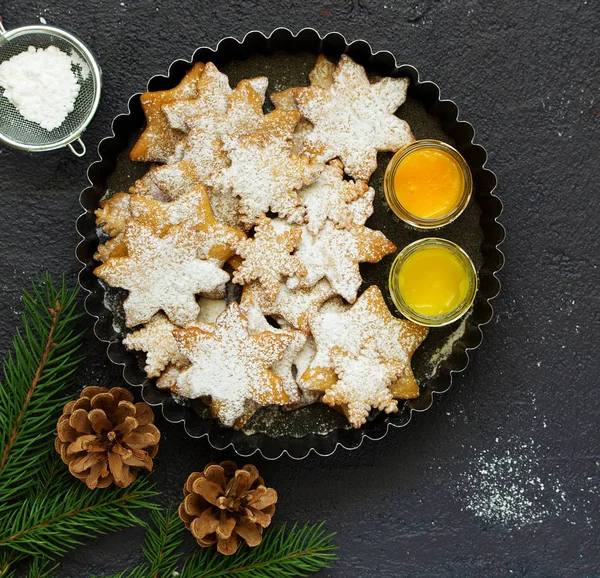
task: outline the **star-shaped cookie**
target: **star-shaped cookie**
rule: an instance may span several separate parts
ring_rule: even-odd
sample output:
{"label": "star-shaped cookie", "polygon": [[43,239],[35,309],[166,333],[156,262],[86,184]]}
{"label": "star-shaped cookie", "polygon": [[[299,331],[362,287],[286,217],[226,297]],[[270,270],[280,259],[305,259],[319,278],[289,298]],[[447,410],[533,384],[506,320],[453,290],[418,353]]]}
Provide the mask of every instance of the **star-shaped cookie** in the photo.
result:
{"label": "star-shaped cookie", "polygon": [[132,194],[147,195],[162,201],[168,201],[173,200],[188,190],[193,186],[198,183],[196,170],[194,166],[191,162],[181,161],[176,163],[167,165],[153,165],[143,177],[135,181],[134,185],[128,190]]}
{"label": "star-shaped cookie", "polygon": [[312,287],[292,290],[282,283],[275,299],[268,298],[264,290],[260,284],[254,283],[244,286],[241,300],[242,304],[250,302],[256,303],[264,314],[285,320],[294,328],[307,332],[309,328],[308,322],[311,316],[317,312],[323,303],[336,294],[334,290],[326,279],[322,279]]}
{"label": "star-shaped cookie", "polygon": [[[319,86],[323,88],[327,88],[333,83],[333,71],[336,67],[323,55],[319,55],[313,70],[309,73],[310,83],[313,86]],[[270,99],[277,110],[286,111],[294,111],[298,109],[294,96],[295,87],[291,87],[280,92],[275,92],[270,95]],[[304,140],[306,135],[311,131],[313,127],[312,123],[302,116],[296,126],[292,140],[292,151],[296,154],[300,154],[304,147]]]}
{"label": "star-shaped cookie", "polygon": [[320,163],[311,161],[306,157],[293,154],[291,148],[291,130],[286,138],[281,137],[276,132],[251,134],[238,139],[232,144],[228,153],[231,164],[223,173],[223,188],[230,188],[234,194],[240,197],[240,209],[242,220],[249,224],[255,224],[263,213],[271,211],[293,223],[303,223],[305,210],[300,201],[298,190],[304,185],[309,184],[317,178],[323,168]]}
{"label": "star-shaped cookie", "polygon": [[393,397],[389,387],[403,371],[404,363],[397,361],[385,361],[378,352],[375,339],[369,339],[364,344],[358,354],[351,353],[338,346],[333,347],[331,351],[331,362],[339,379],[324,393],[323,402],[333,407],[342,406],[343,410],[353,427],[358,428],[365,423],[370,411],[374,408],[390,413],[397,411],[397,402]]}
{"label": "star-shaped cookie", "polygon": [[247,319],[242,313],[238,304],[234,302],[216,319],[213,332],[198,328],[180,329],[174,331],[174,335],[179,344],[181,352],[191,360],[191,366],[179,375],[174,392],[193,399],[210,395],[213,414],[227,427],[239,426],[239,419],[248,414],[248,404],[262,406],[274,404],[280,405],[288,403],[289,399],[283,388],[281,378],[274,374],[269,368],[282,357],[292,338],[288,335],[265,331],[252,334],[249,328]]}
{"label": "star-shaped cookie", "polygon": [[333,75],[333,83],[327,88],[312,86],[294,89],[294,95],[299,111],[315,126],[305,137],[305,150],[323,162],[339,157],[344,164],[346,173],[354,178],[367,181],[377,166],[377,151],[395,151],[414,140],[408,124],[393,114],[405,100],[408,84],[407,78],[386,78],[371,84],[363,68],[346,55],[342,55]]}
{"label": "star-shaped cookie", "polygon": [[304,332],[295,330],[291,327],[283,329],[272,327],[258,307],[254,305],[249,307],[241,304],[241,310],[248,320],[248,325],[250,330],[253,334],[268,331],[278,334],[282,334],[290,336],[292,340],[285,350],[283,356],[271,366],[271,370],[282,379],[282,384],[285,391],[289,398],[291,404],[296,404],[301,401],[301,393],[298,387],[294,370],[297,358],[307,341],[307,336]]}
{"label": "star-shaped cookie", "polygon": [[129,203],[130,195],[123,192],[118,192],[111,197],[100,201],[100,208],[95,211],[96,220],[96,224],[102,227],[105,232],[113,238],[124,231],[127,221],[130,217]]}
{"label": "star-shaped cookie", "polygon": [[287,283],[290,288],[310,287],[323,278],[327,279],[335,291],[351,303],[356,300],[358,290],[362,282],[359,266],[361,262],[375,263],[396,250],[396,246],[380,231],[375,231],[363,226],[356,226],[346,229],[340,229],[330,221],[326,221],[323,227],[317,235],[313,235],[303,226],[303,235],[296,254],[308,271],[304,277],[289,278]]}
{"label": "star-shaped cookie", "polygon": [[[363,181],[344,180],[343,166],[340,161],[336,159],[327,164],[318,179],[313,183],[302,189],[299,193],[303,204],[307,210],[307,228],[311,233],[316,234],[323,228],[326,220],[330,220],[340,228],[349,228],[358,223],[355,213],[359,206],[353,206],[353,202],[365,196],[370,187]],[[374,191],[372,188],[369,197],[374,199]]]}
{"label": "star-shaped cookie", "polygon": [[328,301],[308,322],[317,346],[317,352],[310,366],[300,378],[299,383],[303,389],[326,391],[338,380],[331,356],[332,349],[337,346],[356,356],[368,339],[374,339],[378,351],[384,360],[402,363],[405,368],[396,381],[390,387],[396,397],[409,398],[418,396],[419,390],[413,375],[410,363],[413,353],[427,336],[428,329],[412,322],[394,317],[389,311],[379,288],[373,284],[363,293],[351,308],[336,300]]}
{"label": "star-shaped cookie", "polygon": [[306,269],[297,257],[291,254],[298,245],[302,236],[302,230],[297,227],[291,227],[287,230],[277,230],[272,220],[264,215],[258,219],[253,239],[239,239],[236,244],[236,253],[244,259],[233,274],[233,282],[242,285],[248,284],[256,280],[261,284],[268,298],[273,300],[277,296],[282,278],[306,275]]}
{"label": "star-shaped cookie", "polygon": [[172,129],[163,111],[163,107],[172,102],[196,97],[198,93],[198,81],[202,74],[205,67],[203,63],[196,63],[175,88],[163,91],[147,92],[141,95],[140,100],[146,119],[146,127],[130,153],[130,159],[138,161],[167,163],[175,151],[179,142],[183,136],[183,132]]}
{"label": "star-shaped cookie", "polygon": [[[199,128],[207,131],[211,134],[215,134],[221,131],[218,127],[227,111],[232,97],[237,89],[231,89],[228,78],[225,74],[221,73],[213,63],[209,62],[205,65],[204,72],[198,82],[198,92],[197,97],[188,99],[180,99],[167,104],[162,108],[171,127],[186,132],[193,127]],[[269,80],[265,77],[257,77],[241,81],[240,85],[250,87],[262,106]]]}
{"label": "star-shaped cookie", "polygon": [[215,291],[229,280],[229,275],[212,262],[197,259],[194,239],[184,223],[174,226],[161,238],[150,229],[135,222],[129,224],[125,233],[125,244],[127,248],[127,256],[115,257],[111,256],[106,263],[95,269],[95,274],[112,286],[126,289],[130,292],[124,303],[127,327],[131,327],[147,322],[160,310],[164,311],[173,323],[184,326],[195,320],[198,314],[198,306],[194,296],[199,293]]}
{"label": "star-shaped cookie", "polygon": [[132,195],[129,205],[131,214],[137,222],[149,227],[161,237],[170,226],[185,223],[191,230],[195,236],[198,258],[203,259],[214,259],[221,264],[234,254],[236,244],[247,237],[243,232],[218,222],[214,217],[207,191],[203,185],[197,185],[187,192],[178,197],[173,201],[165,203],[146,196]]}
{"label": "star-shaped cookie", "polygon": [[163,313],[157,313],[145,326],[127,335],[123,340],[123,344],[129,349],[146,352],[145,372],[149,378],[159,377],[169,363],[178,368],[185,367],[189,362],[179,351],[179,347],[172,333],[177,328]]}

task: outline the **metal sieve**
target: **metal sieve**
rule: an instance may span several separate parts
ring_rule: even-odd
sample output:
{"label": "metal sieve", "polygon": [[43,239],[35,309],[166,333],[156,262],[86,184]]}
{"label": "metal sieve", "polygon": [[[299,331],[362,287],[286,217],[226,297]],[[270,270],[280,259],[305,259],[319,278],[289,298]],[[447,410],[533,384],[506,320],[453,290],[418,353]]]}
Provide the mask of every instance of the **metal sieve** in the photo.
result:
{"label": "metal sieve", "polygon": [[[72,69],[80,86],[80,90],[74,105],[74,109],[59,127],[49,131],[39,125],[24,118],[17,109],[4,95],[4,91],[0,86],[0,141],[16,149],[37,152],[53,150],[66,146],[78,157],[85,155],[86,149],[80,137],[92,119],[99,105],[102,81],[101,70],[92,54],[84,44],[66,31],[54,27],[38,25],[22,27],[6,32],[0,17],[0,64],[32,46],[36,48],[47,48],[52,45],[69,55],[74,61]],[[73,144],[76,140],[80,148],[76,149]]]}

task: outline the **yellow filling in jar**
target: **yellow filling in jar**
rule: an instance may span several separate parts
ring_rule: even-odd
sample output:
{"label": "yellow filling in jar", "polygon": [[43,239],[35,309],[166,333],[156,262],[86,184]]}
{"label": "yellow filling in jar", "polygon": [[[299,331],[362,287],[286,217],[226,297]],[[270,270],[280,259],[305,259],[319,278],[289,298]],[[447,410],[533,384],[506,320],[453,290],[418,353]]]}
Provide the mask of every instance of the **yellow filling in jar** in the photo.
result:
{"label": "yellow filling in jar", "polygon": [[398,270],[398,285],[402,299],[408,307],[420,315],[433,318],[447,316],[464,302],[470,290],[470,276],[463,262],[447,248],[438,246],[422,247],[407,257]]}

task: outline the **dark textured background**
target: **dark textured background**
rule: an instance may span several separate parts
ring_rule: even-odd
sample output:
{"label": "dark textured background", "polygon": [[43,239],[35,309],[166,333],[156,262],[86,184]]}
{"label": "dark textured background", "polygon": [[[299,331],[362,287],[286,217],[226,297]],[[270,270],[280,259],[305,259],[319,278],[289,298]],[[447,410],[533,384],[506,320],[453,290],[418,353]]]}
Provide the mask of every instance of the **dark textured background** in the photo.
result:
{"label": "dark textured background", "polygon": [[[341,560],[325,577],[469,577],[473,576],[598,577],[600,572],[598,373],[597,333],[599,318],[598,282],[599,128],[598,83],[600,11],[596,0],[503,1],[400,0],[325,2],[177,2],[0,0],[0,12],[8,28],[37,22],[40,16],[79,35],[93,49],[104,71],[105,88],[98,114],[84,137],[90,149],[110,131],[110,121],[153,74],[163,72],[174,58],[188,57],[198,45],[214,45],[224,35],[242,36],[248,30],[311,26],[322,32],[340,31],[351,40],[363,37],[377,49],[388,49],[442,87],[442,96],[456,100],[462,116],[476,127],[476,141],[489,149],[489,167],[499,175],[498,193],[505,203],[507,265],[501,274],[504,289],[494,305],[497,313],[468,369],[428,413],[415,415],[410,426],[351,453],[340,451],[328,459],[311,457],[301,462],[253,460],[281,497],[276,520],[328,521],[328,528],[338,532]],[[79,266],[73,253],[78,240],[73,224],[80,211],[77,196],[86,183],[85,168],[95,153],[79,161],[66,150],[35,156],[0,148],[0,286],[1,290],[0,353],[6,352],[21,310],[20,291],[38,271],[65,272],[74,284]],[[178,503],[186,475],[211,460],[229,457],[187,437],[180,426],[159,421],[164,436],[154,475],[165,503]],[[119,570],[141,560],[142,532],[136,529],[97,540],[67,557],[58,576],[78,578]],[[538,499],[536,522],[523,525],[477,514],[466,506],[475,499],[489,499],[497,488],[512,495],[511,484]],[[90,333],[87,340],[88,360],[80,384],[119,384],[121,380]],[[506,454],[521,463],[485,488],[485,463]]]}

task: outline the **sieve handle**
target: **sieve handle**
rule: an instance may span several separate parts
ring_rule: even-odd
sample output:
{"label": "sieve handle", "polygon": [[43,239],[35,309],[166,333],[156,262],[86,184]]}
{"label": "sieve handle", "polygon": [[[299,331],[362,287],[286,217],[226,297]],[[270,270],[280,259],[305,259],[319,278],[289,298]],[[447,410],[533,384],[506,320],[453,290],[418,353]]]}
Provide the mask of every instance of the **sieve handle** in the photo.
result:
{"label": "sieve handle", "polygon": [[6,32],[6,31],[2,23],[2,16],[0,16],[0,36],[4,35]]}
{"label": "sieve handle", "polygon": [[83,157],[86,153],[86,149],[85,145],[81,139],[82,138],[79,138],[72,142],[75,142],[79,144],[81,148],[80,150],[75,149],[75,148],[71,142],[67,145],[68,147],[75,156],[79,157]]}

